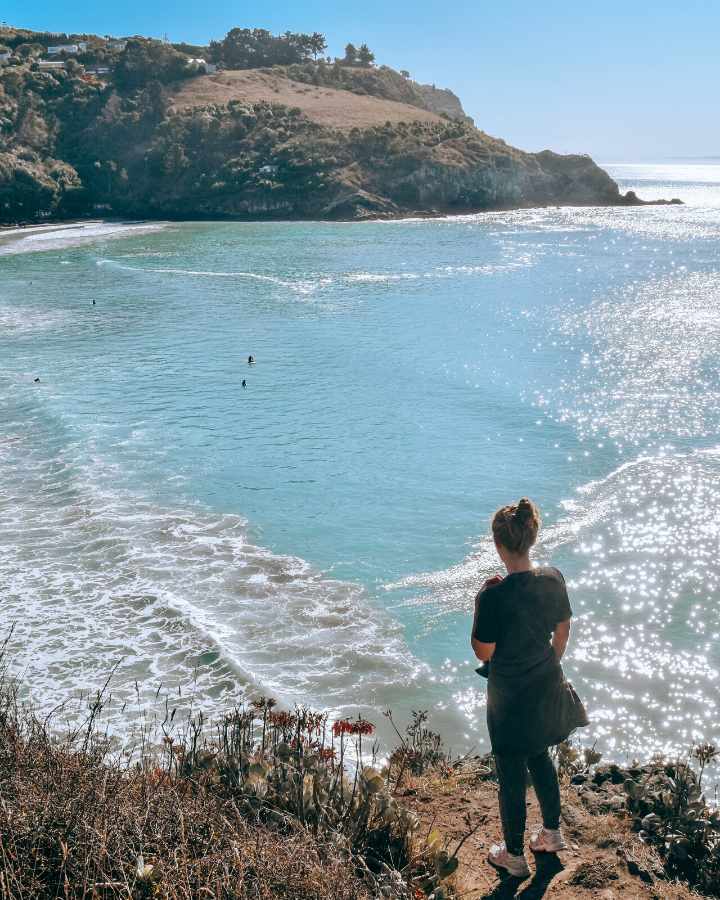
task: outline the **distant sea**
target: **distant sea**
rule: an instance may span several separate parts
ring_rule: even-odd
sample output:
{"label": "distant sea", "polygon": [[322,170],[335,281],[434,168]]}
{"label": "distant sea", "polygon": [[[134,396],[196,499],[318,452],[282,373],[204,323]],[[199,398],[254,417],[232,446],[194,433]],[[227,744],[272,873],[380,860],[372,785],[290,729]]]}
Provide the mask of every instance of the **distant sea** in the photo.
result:
{"label": "distant sea", "polygon": [[109,727],[123,729],[122,702],[136,710],[168,695],[196,709],[220,710],[258,694],[372,720],[386,737],[385,709],[402,725],[414,709],[426,709],[449,749],[486,751],[485,682],[476,676],[469,640],[474,592],[499,566],[488,537],[495,508],[528,495],[539,504],[545,522],[534,558],[563,570],[575,615],[565,668],[593,718],[584,740],[618,760],[720,738],[720,437],[720,165],[608,165],[621,187],[647,199],[681,197],[685,206],[610,209],[556,208],[393,222],[347,223],[99,223],[3,232],[0,248],[0,633],[14,629],[6,651],[27,699],[40,713],[101,686],[121,659],[110,685]]}

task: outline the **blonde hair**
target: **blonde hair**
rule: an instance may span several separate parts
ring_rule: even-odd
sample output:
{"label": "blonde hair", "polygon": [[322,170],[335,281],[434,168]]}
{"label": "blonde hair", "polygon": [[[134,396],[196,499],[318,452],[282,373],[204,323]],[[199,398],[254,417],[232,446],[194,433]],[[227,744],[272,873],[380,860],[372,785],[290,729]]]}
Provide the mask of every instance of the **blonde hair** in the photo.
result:
{"label": "blonde hair", "polygon": [[495,513],[492,523],[492,529],[494,538],[511,552],[525,555],[536,541],[540,523],[540,517],[537,507],[528,498],[522,498],[518,504],[505,505]]}

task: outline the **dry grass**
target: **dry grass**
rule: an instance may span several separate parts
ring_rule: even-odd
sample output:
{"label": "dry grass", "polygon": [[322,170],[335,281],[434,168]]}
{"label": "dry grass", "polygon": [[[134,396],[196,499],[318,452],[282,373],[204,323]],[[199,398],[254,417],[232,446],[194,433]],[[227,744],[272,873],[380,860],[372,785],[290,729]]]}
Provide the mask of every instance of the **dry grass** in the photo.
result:
{"label": "dry grass", "polygon": [[[113,757],[97,724],[103,708],[102,693],[87,708],[88,717],[82,729],[60,739],[19,704],[16,686],[5,682],[0,650],[0,900],[149,900],[150,896],[170,900],[407,900],[411,894],[410,878],[428,881],[428,860],[408,864],[412,841],[410,826],[400,826],[403,809],[387,823],[378,812],[379,790],[365,791],[363,777],[381,777],[369,767],[350,786],[343,776],[341,742],[338,765],[333,748],[324,746],[324,718],[303,709],[295,716],[271,711],[275,701],[260,700],[206,727],[201,714],[171,733],[174,713],[144,731],[137,759],[119,749]],[[350,734],[368,733],[350,730],[369,723],[344,721]],[[322,757],[334,778],[329,780],[318,762]],[[338,806],[336,788],[330,784],[343,785]]]}
{"label": "dry grass", "polygon": [[581,863],[574,871],[569,883],[573,885],[585,888],[597,888],[606,887],[609,881],[619,879],[619,874],[617,864],[614,859],[609,859],[605,856],[599,855]]}
{"label": "dry grass", "polygon": [[215,103],[226,104],[233,99],[251,102],[265,101],[300,108],[307,117],[327,127],[348,132],[354,127],[363,129],[390,121],[393,126],[401,122],[411,123],[415,121],[443,123],[441,118],[421,108],[374,97],[359,95],[348,91],[299,83],[282,76],[259,70],[231,71],[196,77],[183,82],[172,100],[178,109]]}
{"label": "dry grass", "polygon": [[39,900],[43,898],[133,898],[238,898],[256,900],[263,898],[363,900],[373,895],[351,864],[332,844],[316,840],[303,829],[290,827],[280,834],[243,815],[233,799],[190,779],[174,778],[159,769],[122,771],[106,763],[99,752],[58,746],[39,726],[25,737],[4,720],[0,750],[0,893],[2,900]]}
{"label": "dry grass", "polygon": [[630,823],[613,815],[604,815],[591,818],[586,827],[584,836],[588,842],[602,849],[606,849],[620,847],[628,840],[630,832]]}

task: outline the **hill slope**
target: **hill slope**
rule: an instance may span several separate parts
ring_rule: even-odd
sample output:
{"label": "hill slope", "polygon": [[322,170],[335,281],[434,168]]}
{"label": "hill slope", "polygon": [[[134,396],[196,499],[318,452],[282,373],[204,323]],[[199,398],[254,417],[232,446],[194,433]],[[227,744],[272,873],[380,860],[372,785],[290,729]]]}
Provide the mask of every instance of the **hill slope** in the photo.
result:
{"label": "hill slope", "polygon": [[[47,50],[48,34],[3,31],[13,56],[0,75],[0,221],[13,222],[94,214],[178,218],[341,218],[431,214],[551,204],[638,204],[635,194],[621,195],[615,182],[587,156],[560,156],[549,151],[529,155],[473,127],[453,93],[419,85],[385,66],[360,68],[309,60],[288,65],[204,74],[204,67],[188,68],[186,56],[158,41],[133,38],[121,47],[94,36],[82,36],[87,49],[49,70],[38,62]],[[102,61],[106,75],[89,74]]]}
{"label": "hill slope", "polygon": [[417,106],[325,86],[307,85],[290,79],[280,70],[263,70],[228,71],[187,80],[179,84],[177,91],[172,97],[172,105],[179,109],[210,104],[226,104],[232,100],[254,103],[259,101],[299,108],[307,117],[328,128],[348,132],[354,127],[365,128],[384,125],[388,121],[397,126],[401,121],[442,122],[439,116]]}

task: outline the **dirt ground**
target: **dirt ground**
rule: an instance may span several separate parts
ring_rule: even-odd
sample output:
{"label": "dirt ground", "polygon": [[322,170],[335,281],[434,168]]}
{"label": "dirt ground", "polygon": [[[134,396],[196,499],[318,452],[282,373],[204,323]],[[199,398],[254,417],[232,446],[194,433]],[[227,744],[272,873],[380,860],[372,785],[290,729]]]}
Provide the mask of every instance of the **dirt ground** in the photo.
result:
{"label": "dirt ground", "polygon": [[[423,824],[423,840],[432,828],[437,828],[447,843],[451,854],[472,828],[479,827],[463,844],[458,854],[460,865],[453,885],[455,896],[471,900],[504,900],[515,897],[525,900],[622,900],[698,900],[699,896],[682,883],[661,878],[659,862],[631,829],[622,812],[618,814],[592,815],[585,809],[574,786],[563,787],[563,831],[570,850],[556,854],[533,854],[527,850],[532,876],[524,881],[500,872],[488,863],[487,855],[490,845],[503,841],[497,799],[497,784],[467,774],[443,780],[436,778],[412,778],[398,791],[398,800],[416,811]],[[541,826],[540,812],[533,790],[528,788],[528,841],[532,825]],[[631,874],[627,858],[643,870],[643,877]]]}
{"label": "dirt ground", "polygon": [[383,125],[387,120],[392,123],[420,121],[441,122],[439,117],[418,107],[346,91],[297,83],[279,75],[269,74],[259,70],[229,71],[201,76],[182,82],[174,98],[174,104],[179,109],[191,106],[201,106],[212,103],[227,104],[230,100],[261,101],[280,103],[291,107],[299,107],[305,115],[321,124],[339,130],[348,131],[355,126],[362,129],[374,125]]}

